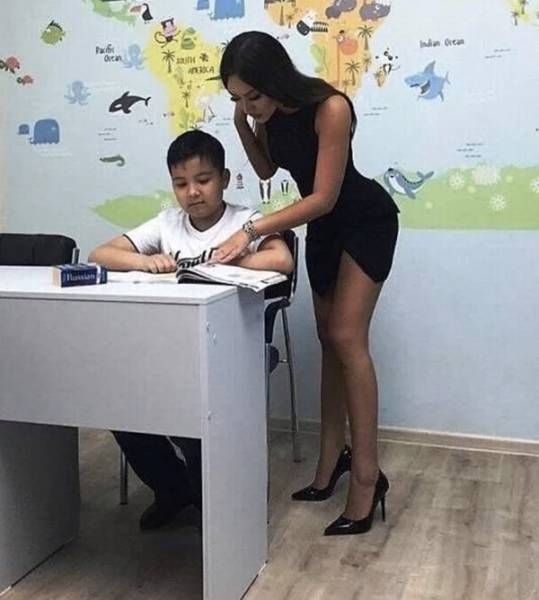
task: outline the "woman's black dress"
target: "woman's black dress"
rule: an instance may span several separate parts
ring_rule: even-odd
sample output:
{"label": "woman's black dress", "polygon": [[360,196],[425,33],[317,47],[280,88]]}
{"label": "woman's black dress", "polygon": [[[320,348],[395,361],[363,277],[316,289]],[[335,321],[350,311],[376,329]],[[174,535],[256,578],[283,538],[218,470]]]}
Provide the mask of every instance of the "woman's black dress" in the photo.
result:
{"label": "woman's black dress", "polygon": [[[322,295],[333,287],[337,278],[342,251],[346,251],[374,282],[382,282],[389,276],[398,232],[398,208],[384,188],[375,181],[362,176],[354,166],[351,146],[339,196],[331,212],[308,223],[306,242],[306,263],[311,286],[318,295]],[[289,171],[296,183],[302,197],[310,195],[313,189],[318,151],[318,137],[315,130],[315,120],[318,103],[303,107],[290,115],[277,109],[265,125],[271,159],[278,166]]]}

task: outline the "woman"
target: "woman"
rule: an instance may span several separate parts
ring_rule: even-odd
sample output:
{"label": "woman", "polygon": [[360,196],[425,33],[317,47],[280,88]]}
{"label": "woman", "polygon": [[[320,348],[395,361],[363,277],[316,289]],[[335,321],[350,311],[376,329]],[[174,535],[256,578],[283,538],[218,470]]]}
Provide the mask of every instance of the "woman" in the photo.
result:
{"label": "woman", "polygon": [[[312,485],[293,494],[293,500],[320,501],[330,497],[340,476],[351,469],[347,501],[343,514],[325,529],[325,535],[364,533],[370,529],[376,507],[380,502],[385,519],[385,496],[389,488],[388,478],[379,470],[377,452],[377,422],[378,406],[376,377],[368,346],[369,324],[383,283],[390,271],[398,230],[397,207],[382,187],[358,173],[353,164],[351,145],[356,119],[352,104],[346,96],[323,80],[306,76],[296,70],[284,47],[270,35],[254,31],[239,34],[227,45],[220,66],[220,75],[235,104],[234,122],[248,158],[260,179],[270,179],[279,167],[289,170],[303,198],[294,204],[256,221],[244,223],[243,228],[218,247],[216,258],[218,262],[227,263],[241,254],[252,239],[307,223],[306,260],[322,354],[320,457]],[[352,450],[345,445],[346,416],[350,423]],[[253,132],[247,121],[249,115],[257,123]]]}

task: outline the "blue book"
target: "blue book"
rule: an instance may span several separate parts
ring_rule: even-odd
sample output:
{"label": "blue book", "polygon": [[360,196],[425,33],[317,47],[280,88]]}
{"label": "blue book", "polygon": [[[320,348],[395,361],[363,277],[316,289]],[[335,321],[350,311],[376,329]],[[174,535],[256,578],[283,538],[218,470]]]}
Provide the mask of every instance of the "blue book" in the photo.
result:
{"label": "blue book", "polygon": [[52,276],[53,284],[62,287],[90,285],[102,284],[107,282],[107,269],[98,265],[91,263],[77,263],[73,264],[65,264],[52,266]]}

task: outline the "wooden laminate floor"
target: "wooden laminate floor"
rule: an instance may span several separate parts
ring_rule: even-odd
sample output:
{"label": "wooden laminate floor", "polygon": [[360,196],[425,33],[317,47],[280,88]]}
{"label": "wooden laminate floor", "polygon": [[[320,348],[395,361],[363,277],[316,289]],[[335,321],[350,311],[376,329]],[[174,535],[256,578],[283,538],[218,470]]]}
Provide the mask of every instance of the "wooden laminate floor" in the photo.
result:
{"label": "wooden laminate floor", "polygon": [[[333,498],[318,505],[289,502],[289,492],[309,482],[316,456],[317,438],[311,434],[302,436],[304,461],[300,464],[291,463],[289,438],[284,434],[275,434],[272,440],[270,546],[270,562],[244,598],[254,600],[539,600],[539,460],[531,457],[503,455],[391,443],[381,444],[381,461],[391,483],[386,524],[377,517],[373,530],[367,535],[325,539],[321,534],[324,527],[342,511],[347,486],[343,477]],[[201,543],[197,527],[199,516],[193,508],[182,513],[173,525],[162,531],[141,534],[138,529],[138,515],[151,500],[151,494],[132,476],[130,482],[130,501],[127,507],[118,506],[118,450],[108,432],[81,431],[81,533],[79,538],[55,554],[6,593],[1,600],[197,600],[201,598]]]}

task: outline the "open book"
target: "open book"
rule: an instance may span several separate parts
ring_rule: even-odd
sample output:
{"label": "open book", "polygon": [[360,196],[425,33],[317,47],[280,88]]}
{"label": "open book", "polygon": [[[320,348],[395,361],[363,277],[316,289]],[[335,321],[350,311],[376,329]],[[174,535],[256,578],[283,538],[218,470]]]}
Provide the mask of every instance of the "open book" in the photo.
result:
{"label": "open book", "polygon": [[250,269],[235,266],[219,264],[200,264],[192,267],[180,267],[176,273],[176,278],[178,283],[187,282],[198,282],[217,283],[230,285],[234,285],[251,289],[257,292],[261,291],[268,287],[286,280],[286,276],[276,271],[270,271]]}
{"label": "open book", "polygon": [[139,271],[119,272],[109,272],[109,282],[156,283],[162,282],[173,283],[198,283],[203,282],[207,283],[233,285],[248,288],[257,292],[261,291],[268,287],[286,280],[286,276],[278,272],[257,270],[234,266],[218,264],[200,264],[192,266],[179,266],[178,270],[174,273],[153,274]]}

